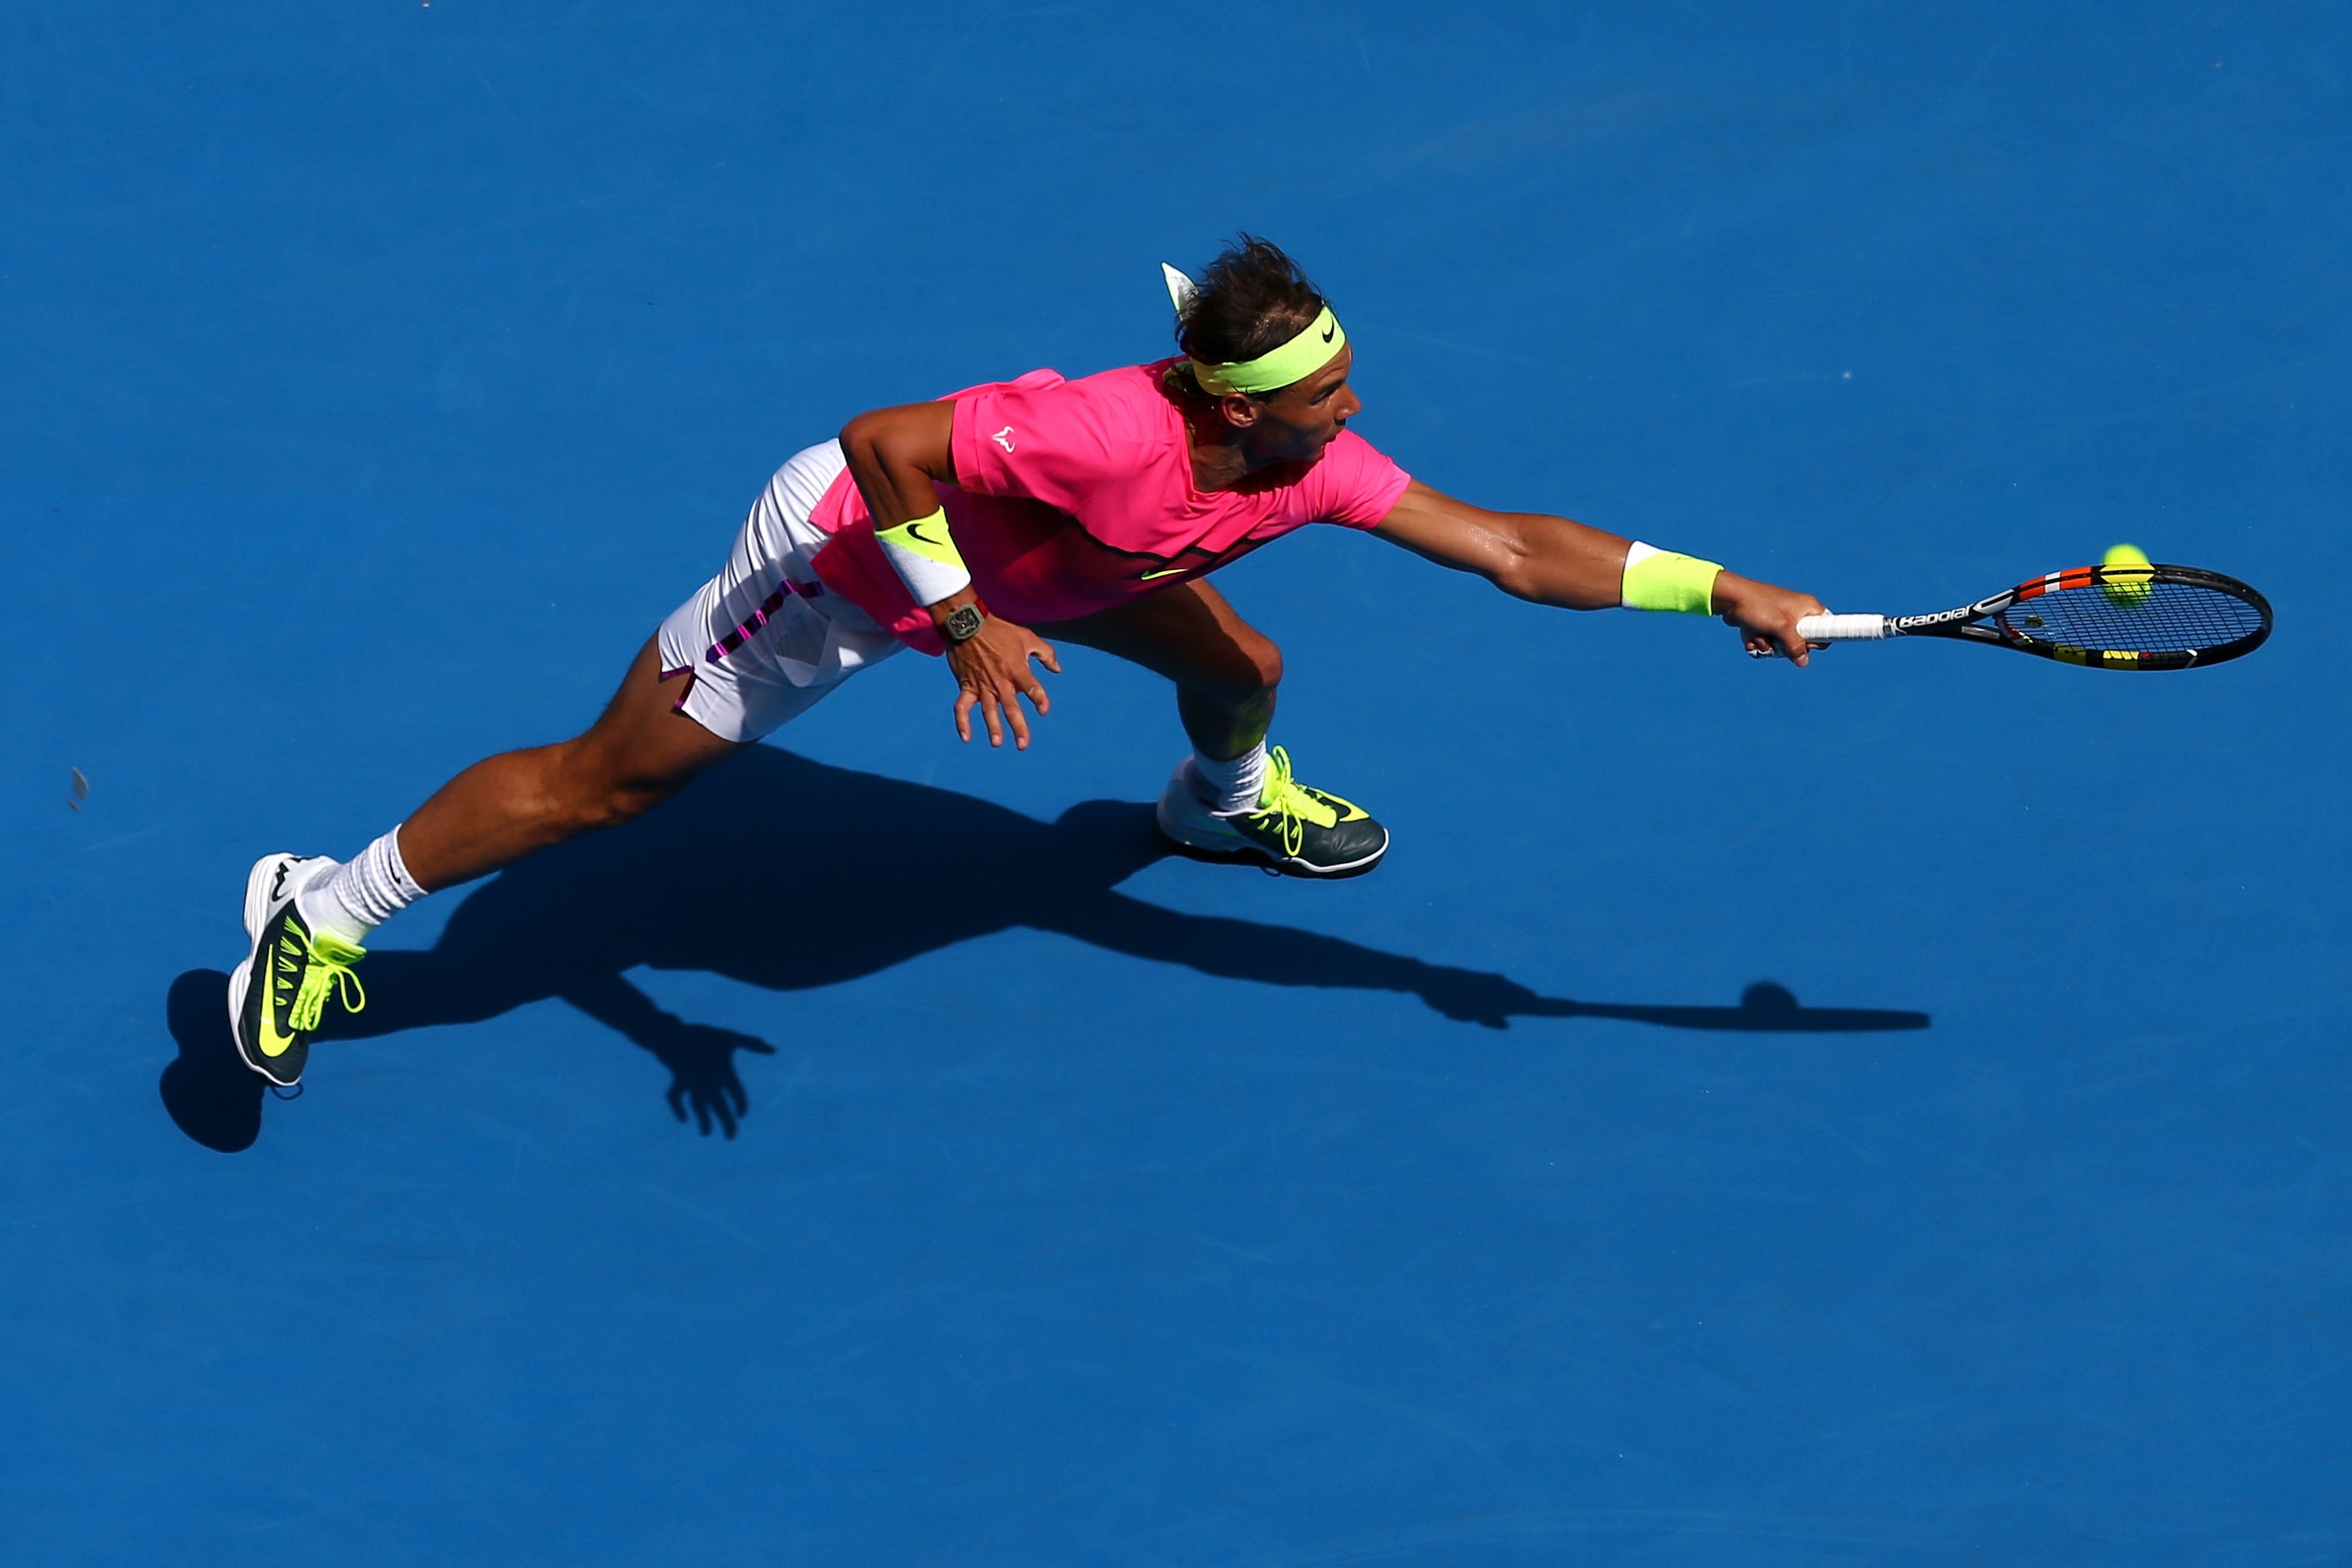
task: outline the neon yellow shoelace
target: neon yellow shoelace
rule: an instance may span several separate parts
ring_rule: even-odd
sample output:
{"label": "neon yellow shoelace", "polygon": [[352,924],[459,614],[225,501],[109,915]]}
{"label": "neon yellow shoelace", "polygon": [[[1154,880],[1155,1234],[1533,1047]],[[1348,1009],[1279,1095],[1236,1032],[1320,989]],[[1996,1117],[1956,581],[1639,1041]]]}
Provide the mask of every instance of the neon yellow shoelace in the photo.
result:
{"label": "neon yellow shoelace", "polygon": [[1302,845],[1304,823],[1309,821],[1328,829],[1339,821],[1338,810],[1317,798],[1295,780],[1287,750],[1276,745],[1269,749],[1269,771],[1253,819],[1279,832],[1286,855],[1298,855]]}
{"label": "neon yellow shoelace", "polygon": [[[295,1031],[313,1031],[319,1027],[331,988],[348,1012],[356,1013],[366,1007],[365,990],[351,966],[364,956],[364,951],[325,931],[304,939],[307,962],[299,988],[289,1014],[289,1029]],[[292,939],[298,934],[289,927],[288,938]]]}

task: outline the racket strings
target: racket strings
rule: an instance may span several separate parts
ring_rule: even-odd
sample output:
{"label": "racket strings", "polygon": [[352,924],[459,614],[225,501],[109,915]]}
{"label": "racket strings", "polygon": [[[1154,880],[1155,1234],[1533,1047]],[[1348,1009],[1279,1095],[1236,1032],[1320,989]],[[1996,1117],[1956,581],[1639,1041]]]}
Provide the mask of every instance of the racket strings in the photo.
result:
{"label": "racket strings", "polygon": [[2171,653],[2208,650],[2253,635],[2263,627],[2265,618],[2258,606],[2228,593],[2202,585],[2159,581],[2147,585],[2147,596],[2138,602],[2117,603],[2098,586],[2060,590],[2014,604],[1995,616],[2005,631],[2034,640],[2095,650]]}

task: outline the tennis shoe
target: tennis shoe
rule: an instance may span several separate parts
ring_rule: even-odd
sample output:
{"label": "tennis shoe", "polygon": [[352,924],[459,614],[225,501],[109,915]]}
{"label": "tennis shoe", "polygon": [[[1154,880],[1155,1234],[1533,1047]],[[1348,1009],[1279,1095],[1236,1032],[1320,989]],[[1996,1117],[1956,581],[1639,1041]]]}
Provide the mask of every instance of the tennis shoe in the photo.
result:
{"label": "tennis shoe", "polygon": [[365,956],[365,949],[324,931],[312,932],[299,913],[296,895],[319,878],[338,868],[332,858],[277,854],[260,858],[249,873],[244,910],[245,925],[252,944],[247,961],[229,978],[228,1006],[236,1046],[246,1065],[274,1086],[291,1087],[299,1082],[311,1037],[318,1030],[330,998],[354,1013],[365,1007],[365,993],[352,967]]}
{"label": "tennis shoe", "polygon": [[1256,856],[1282,872],[1297,876],[1330,878],[1362,874],[1373,868],[1388,849],[1390,835],[1382,826],[1352,802],[1297,782],[1287,752],[1278,745],[1269,751],[1267,774],[1255,806],[1223,813],[1211,808],[1190,756],[1177,767],[1159,802],[1157,816],[1161,832],[1180,843],[1216,856]]}

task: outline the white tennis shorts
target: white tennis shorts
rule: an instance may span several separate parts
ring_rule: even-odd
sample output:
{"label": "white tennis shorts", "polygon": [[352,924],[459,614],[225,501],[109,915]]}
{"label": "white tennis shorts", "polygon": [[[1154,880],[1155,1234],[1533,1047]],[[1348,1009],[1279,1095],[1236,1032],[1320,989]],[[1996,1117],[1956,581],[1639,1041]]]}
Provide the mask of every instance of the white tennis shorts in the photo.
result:
{"label": "white tennis shorts", "polygon": [[904,645],[852,603],[825,588],[812,568],[813,558],[830,539],[810,522],[811,512],[846,463],[837,441],[829,440],[795,455],[778,470],[752,507],[721,572],[663,621],[657,636],[665,680],[691,670],[695,679],[678,708],[722,740],[755,742],[807,710],[849,676],[899,651]]}

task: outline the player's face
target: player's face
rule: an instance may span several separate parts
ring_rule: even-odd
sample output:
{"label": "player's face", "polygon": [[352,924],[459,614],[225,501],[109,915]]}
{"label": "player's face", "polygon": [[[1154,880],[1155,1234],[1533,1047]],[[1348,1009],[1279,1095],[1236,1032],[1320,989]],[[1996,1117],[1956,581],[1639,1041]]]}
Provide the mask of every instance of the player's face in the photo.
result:
{"label": "player's face", "polygon": [[1362,405],[1348,382],[1353,360],[1350,345],[1318,373],[1260,400],[1249,400],[1256,416],[1247,426],[1255,456],[1261,461],[1312,462],[1344,430],[1347,421],[1360,412]]}

